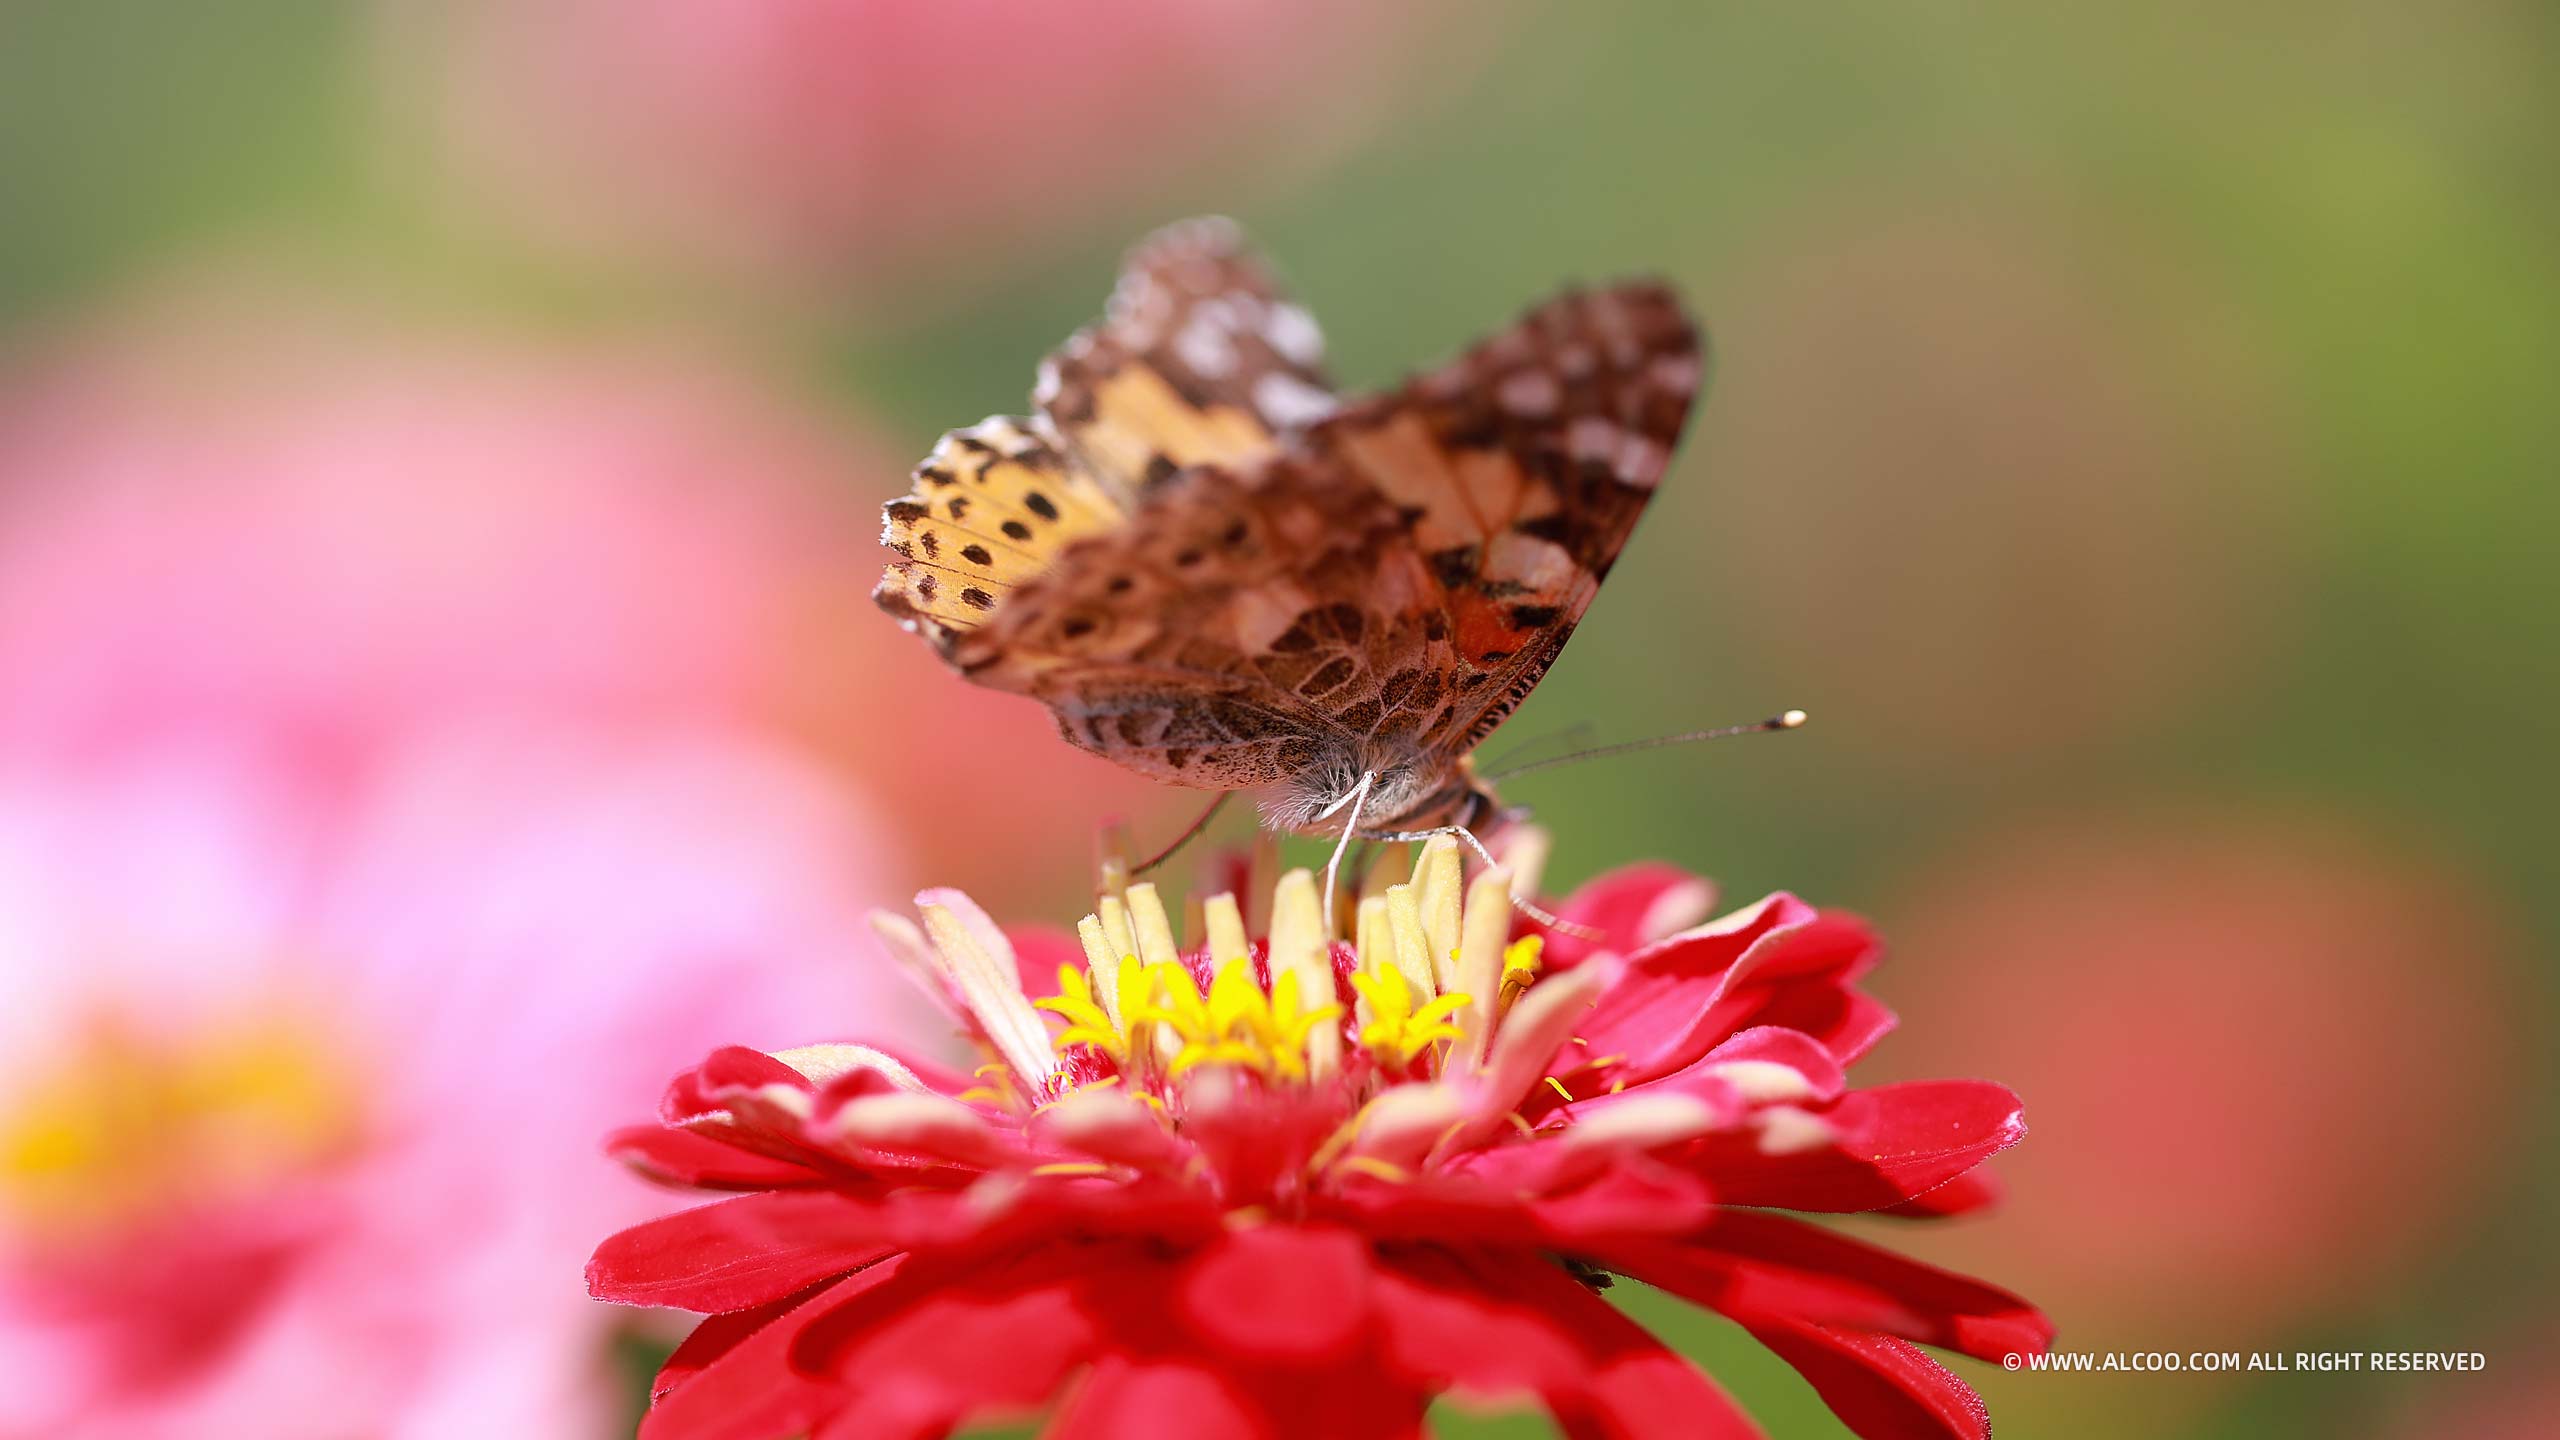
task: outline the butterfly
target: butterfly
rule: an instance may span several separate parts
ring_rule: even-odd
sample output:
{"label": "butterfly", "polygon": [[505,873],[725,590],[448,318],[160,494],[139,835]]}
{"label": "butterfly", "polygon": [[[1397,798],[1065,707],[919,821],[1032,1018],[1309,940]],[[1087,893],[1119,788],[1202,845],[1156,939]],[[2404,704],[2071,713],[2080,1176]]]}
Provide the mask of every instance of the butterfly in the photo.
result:
{"label": "butterfly", "polygon": [[1378,394],[1346,399],[1326,379],[1321,332],[1229,222],[1209,218],[1168,227],[1132,251],[1102,321],[1074,336],[1040,367],[1031,418],[996,418],[946,435],[884,512],[884,542],[895,555],[873,598],[972,682],[1042,702],[1069,743],[1178,787],[1255,793],[1268,826],[1389,840],[1486,823],[1501,811],[1471,754],[1530,694],[1571,636],[1664,475],[1704,375],[1701,335],[1668,285],[1650,281],[1563,292],[1441,367]]}

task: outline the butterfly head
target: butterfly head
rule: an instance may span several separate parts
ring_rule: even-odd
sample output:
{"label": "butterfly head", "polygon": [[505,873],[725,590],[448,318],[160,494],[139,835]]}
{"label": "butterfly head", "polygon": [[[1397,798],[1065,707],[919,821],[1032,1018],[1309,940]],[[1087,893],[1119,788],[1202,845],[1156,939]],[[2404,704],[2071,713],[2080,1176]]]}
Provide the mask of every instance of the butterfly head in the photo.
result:
{"label": "butterfly head", "polygon": [[1400,810],[1380,814],[1373,822],[1364,820],[1361,832],[1373,837],[1410,834],[1452,828],[1483,830],[1501,813],[1502,807],[1485,780],[1474,774],[1471,764],[1464,760],[1443,772],[1437,785],[1426,789],[1415,785],[1419,793]]}
{"label": "butterfly head", "polygon": [[1271,828],[1309,834],[1338,835],[1347,823],[1355,794],[1366,781],[1366,791],[1357,795],[1358,818],[1353,832],[1362,838],[1379,839],[1453,827],[1480,828],[1490,823],[1502,810],[1496,797],[1465,756],[1450,764],[1428,753],[1339,756],[1334,762],[1316,765],[1265,790],[1260,809]]}

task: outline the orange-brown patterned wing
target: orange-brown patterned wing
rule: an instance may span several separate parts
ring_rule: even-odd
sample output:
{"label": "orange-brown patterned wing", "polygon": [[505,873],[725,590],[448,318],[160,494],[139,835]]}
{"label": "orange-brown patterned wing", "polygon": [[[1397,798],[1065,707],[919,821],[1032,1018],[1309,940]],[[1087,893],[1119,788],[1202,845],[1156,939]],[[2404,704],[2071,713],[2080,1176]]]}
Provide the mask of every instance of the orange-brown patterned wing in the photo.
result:
{"label": "orange-brown patterned wing", "polygon": [[[982,626],[958,637],[948,657],[972,681],[1039,699],[1051,708],[1069,741],[1161,780],[1201,788],[1242,789],[1286,779],[1351,744],[1332,701],[1370,666],[1369,600],[1383,561],[1407,554],[1402,515],[1339,467],[1285,456],[1244,471],[1197,465],[1155,485],[1127,525],[1067,545],[1045,573],[1011,593]],[[1409,587],[1430,584],[1416,571]]]}
{"label": "orange-brown patterned wing", "polygon": [[1067,451],[1124,499],[1190,465],[1213,464],[1241,468],[1268,456],[1293,432],[1331,412],[1336,400],[1323,370],[1323,337],[1311,315],[1287,296],[1232,222],[1213,217],[1182,222],[1155,233],[1130,252],[1102,322],[1074,336],[1041,366],[1034,399]]}
{"label": "orange-brown patterned wing", "polygon": [[876,603],[948,656],[956,636],[982,625],[1016,588],[1046,571],[1059,548],[1076,538],[1119,526],[1124,519],[1118,500],[1028,423],[999,417],[944,436],[929,457],[916,468],[910,493],[884,506],[882,540],[896,556],[873,593]]}
{"label": "orange-brown patterned wing", "polygon": [[1518,707],[1549,668],[1594,597],[1667,469],[1705,374],[1701,335],[1667,284],[1640,282],[1558,296],[1448,365],[1387,396],[1352,408],[1312,430],[1308,447],[1337,457],[1408,519],[1407,542],[1438,585],[1449,699],[1424,727],[1423,746],[1452,759],[1470,752]]}
{"label": "orange-brown patterned wing", "polygon": [[1155,479],[1124,525],[1072,541],[949,649],[971,679],[1043,700],[1074,743],[1169,782],[1230,790],[1301,778],[1310,767],[1358,764],[1401,753],[1457,758],[1507,716],[1554,659],[1661,478],[1699,380],[1697,335],[1665,288],[1641,285],[1559,298],[1444,369],[1321,421],[1273,457],[1238,469],[1198,464]]}

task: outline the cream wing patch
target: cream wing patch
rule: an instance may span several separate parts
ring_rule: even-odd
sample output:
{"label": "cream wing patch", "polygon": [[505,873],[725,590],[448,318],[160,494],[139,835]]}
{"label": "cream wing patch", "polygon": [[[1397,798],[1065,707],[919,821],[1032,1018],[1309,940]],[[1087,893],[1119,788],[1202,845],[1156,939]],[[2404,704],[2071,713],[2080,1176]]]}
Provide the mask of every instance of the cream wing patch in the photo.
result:
{"label": "cream wing patch", "polygon": [[1001,417],[946,435],[916,471],[910,494],[883,507],[883,542],[896,556],[873,593],[876,603],[946,650],[958,633],[982,625],[1008,593],[1044,572],[1059,549],[1078,538],[1116,528],[1124,514],[1115,498],[1026,422]]}

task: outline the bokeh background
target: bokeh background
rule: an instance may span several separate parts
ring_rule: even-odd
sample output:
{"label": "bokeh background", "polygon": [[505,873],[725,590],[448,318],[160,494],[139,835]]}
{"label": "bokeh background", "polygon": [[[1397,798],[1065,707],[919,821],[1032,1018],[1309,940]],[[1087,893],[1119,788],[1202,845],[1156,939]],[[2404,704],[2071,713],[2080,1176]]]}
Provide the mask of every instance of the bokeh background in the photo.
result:
{"label": "bokeh background", "polygon": [[[271,1435],[396,1435],[625,1433],[665,1331],[577,1299],[576,1256],[646,1196],[559,1172],[707,1044],[807,1040],[813,1006],[898,1022],[852,916],[921,882],[968,884],[1000,915],[1071,914],[1098,816],[1164,834],[1188,809],[1054,743],[1029,704],[966,691],[869,609],[875,509],[940,430],[1022,407],[1036,357],[1096,312],[1121,247],[1168,218],[1218,210],[1249,223],[1324,322],[1347,380],[1387,383],[1573,277],[1668,272],[1713,326],[1717,377],[1672,479],[1566,658],[1494,747],[1583,728],[1604,741],[1807,708],[1807,731],[1525,778],[1568,881],[1644,856],[1873,913],[1897,948],[1876,986],[1905,1016],[1877,1066],[2010,1082],[2029,1106],[2002,1213],[1900,1242],[2041,1301],[2073,1350],[2481,1350],[2484,1374],[2013,1376],[1969,1366],[2005,1435],[2097,1437],[2549,1435],[2560,1422],[2560,1112],[2553,1107],[2560,683],[2560,11],[2519,1],[2145,6],[1093,0],[379,0],[8,0],[0,25],[0,1195],[13,1271],[0,1292],[1,1435]],[[1795,1377],[1736,1332],[1630,1296],[1783,1436],[1841,1434]],[[1531,1422],[1451,1417],[1451,1435],[1540,1434]]]}

